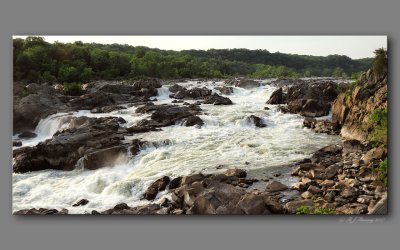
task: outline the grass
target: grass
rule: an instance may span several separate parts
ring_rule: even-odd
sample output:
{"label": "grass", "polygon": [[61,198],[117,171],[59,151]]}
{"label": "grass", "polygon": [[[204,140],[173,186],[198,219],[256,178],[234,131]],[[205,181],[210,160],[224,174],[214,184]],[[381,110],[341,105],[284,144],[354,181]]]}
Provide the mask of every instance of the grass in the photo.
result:
{"label": "grass", "polygon": [[311,215],[309,214],[321,215],[336,214],[336,209],[334,208],[323,208],[316,202],[314,202],[315,209],[313,211],[310,206],[305,205],[301,206],[296,209],[296,214],[301,215]]}

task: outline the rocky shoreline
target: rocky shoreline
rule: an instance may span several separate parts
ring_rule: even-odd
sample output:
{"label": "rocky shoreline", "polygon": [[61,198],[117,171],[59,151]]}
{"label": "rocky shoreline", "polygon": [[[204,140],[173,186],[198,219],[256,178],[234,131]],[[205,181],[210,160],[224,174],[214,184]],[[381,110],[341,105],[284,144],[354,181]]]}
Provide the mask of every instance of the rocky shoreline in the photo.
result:
{"label": "rocky shoreline", "polygon": [[[151,203],[138,207],[130,207],[124,203],[118,204],[113,208],[103,211],[92,210],[91,214],[295,214],[305,210],[309,213],[350,214],[366,214],[371,212],[376,204],[387,194],[387,188],[373,169],[381,161],[387,157],[387,146],[373,148],[366,137],[356,133],[357,138],[349,138],[342,143],[328,146],[317,151],[310,157],[289,165],[290,174],[299,181],[289,186],[281,183],[279,175],[250,178],[244,169],[229,169],[217,174],[204,174],[200,173],[172,178],[165,176],[152,183],[145,192],[143,198]],[[206,88],[194,88],[189,90],[176,84],[169,89],[174,100],[171,104],[155,105],[149,97],[157,95],[157,88],[161,87],[160,81],[154,79],[149,81],[139,81],[129,85],[121,84],[93,83],[85,85],[85,93],[78,97],[66,96],[55,88],[31,84],[23,88],[14,88],[14,133],[29,132],[36,126],[40,119],[57,112],[68,112],[80,109],[89,109],[94,113],[126,108],[120,104],[133,103],[138,106],[137,113],[148,114],[149,118],[140,121],[132,127],[123,128],[124,119],[115,117],[97,118],[80,117],[72,119],[68,128],[58,132],[51,138],[33,147],[22,147],[13,151],[14,158],[13,171],[19,173],[46,169],[71,170],[80,165],[85,169],[92,170],[105,166],[110,162],[127,161],[127,155],[135,155],[140,152],[142,145],[149,142],[137,140],[128,142],[123,138],[133,134],[159,130],[165,127],[179,123],[185,126],[201,127],[204,123],[199,116],[202,104],[227,105],[235,104],[228,98],[217,94]],[[384,91],[371,92],[369,97],[355,92],[362,93],[363,87],[354,89],[352,101],[346,102],[343,96],[338,93],[333,82],[329,81],[317,82],[310,80],[284,86],[282,82],[276,83],[283,87],[276,90],[266,104],[280,105],[281,112],[300,114],[305,117],[304,126],[312,129],[318,133],[349,135],[347,126],[354,128],[355,124],[354,119],[361,120],[369,114],[349,107],[343,110],[338,106],[350,105],[357,108],[357,98],[370,98],[375,100],[374,106],[367,101],[368,113],[381,104],[373,93],[383,95]],[[18,210],[13,214],[69,214],[67,209],[33,209]],[[255,80],[230,81],[226,84],[249,88],[257,87],[261,84]],[[328,114],[333,103],[333,121],[328,121],[314,119]],[[259,117],[252,115],[248,117],[258,127],[266,126]],[[367,71],[362,82],[372,82],[373,73]],[[83,206],[91,202],[83,197],[73,206]],[[221,93],[228,95],[233,91],[231,87],[225,86],[220,89]],[[174,104],[186,100],[197,100],[196,104],[180,105]],[[385,77],[378,79],[380,89]],[[32,92],[24,97],[25,91]]]}

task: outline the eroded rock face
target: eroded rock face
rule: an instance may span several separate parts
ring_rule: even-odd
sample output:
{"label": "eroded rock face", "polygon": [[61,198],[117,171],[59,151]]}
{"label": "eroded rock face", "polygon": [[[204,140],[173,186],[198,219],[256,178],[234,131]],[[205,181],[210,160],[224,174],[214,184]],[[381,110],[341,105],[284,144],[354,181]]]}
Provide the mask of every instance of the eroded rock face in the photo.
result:
{"label": "eroded rock face", "polygon": [[221,87],[216,87],[215,89],[219,90],[222,93],[220,94],[229,95],[233,93],[233,88],[228,86],[223,86]]}
{"label": "eroded rock face", "polygon": [[165,190],[170,181],[170,178],[167,176],[163,176],[163,177],[159,179],[152,183],[146,191],[144,197],[148,200],[153,200],[156,196],[159,191],[161,191]]}
{"label": "eroded rock face", "polygon": [[213,95],[210,95],[205,98],[204,103],[206,104],[223,105],[229,105],[233,104],[231,100],[229,98],[220,96],[220,95],[214,93]]}
{"label": "eroded rock face", "polygon": [[267,104],[283,104],[283,92],[282,88],[278,88],[280,89],[275,90],[272,94],[270,98],[267,102]]}
{"label": "eroded rock face", "polygon": [[333,104],[332,109],[332,119],[337,122],[342,126],[341,131],[342,136],[349,139],[355,139],[361,141],[367,141],[369,132],[371,129],[372,124],[368,125],[367,120],[374,110],[379,109],[387,108],[387,73],[379,76],[375,75],[372,70],[369,70],[361,76],[356,86],[352,91],[350,96],[345,94],[340,94]]}

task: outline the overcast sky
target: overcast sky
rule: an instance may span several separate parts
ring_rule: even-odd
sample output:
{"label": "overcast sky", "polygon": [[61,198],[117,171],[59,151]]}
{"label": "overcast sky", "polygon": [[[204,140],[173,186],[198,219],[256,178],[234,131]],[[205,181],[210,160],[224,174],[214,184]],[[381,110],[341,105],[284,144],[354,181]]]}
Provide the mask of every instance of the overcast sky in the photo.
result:
{"label": "overcast sky", "polygon": [[[382,47],[387,48],[387,36],[47,36],[43,35],[45,40],[52,43],[56,41],[63,42],[70,42],[81,41],[87,43],[96,42],[94,43],[110,44],[114,43],[123,44],[127,44],[135,46],[145,46],[153,48],[172,50],[181,50],[192,49],[205,50],[213,48],[218,49],[244,48],[251,49],[265,49],[271,52],[280,52],[284,53],[308,55],[325,56],[333,54],[346,55],[354,59],[369,57],[373,57],[373,51],[378,48]],[[23,38],[27,36],[14,36],[14,38],[19,37]]]}

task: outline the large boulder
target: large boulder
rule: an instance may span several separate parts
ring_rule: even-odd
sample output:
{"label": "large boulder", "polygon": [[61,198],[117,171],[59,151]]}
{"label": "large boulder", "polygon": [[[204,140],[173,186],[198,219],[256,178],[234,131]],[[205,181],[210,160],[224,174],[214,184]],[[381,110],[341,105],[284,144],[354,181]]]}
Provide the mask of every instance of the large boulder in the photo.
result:
{"label": "large boulder", "polygon": [[223,105],[229,105],[233,104],[231,100],[229,98],[225,97],[223,97],[215,93],[212,95],[210,95],[206,97],[204,103],[206,104]]}
{"label": "large boulder", "polygon": [[220,93],[225,95],[229,95],[233,93],[233,87],[227,86],[223,86],[219,87],[216,87],[215,89],[220,91]]}
{"label": "large boulder", "polygon": [[159,191],[161,191],[165,190],[170,181],[170,178],[167,176],[163,176],[163,177],[158,179],[149,186],[144,195],[144,198],[148,200],[152,200],[157,197],[156,196]]}
{"label": "large boulder", "polygon": [[259,82],[249,79],[242,79],[234,85],[237,87],[248,89],[259,87],[261,84]]}
{"label": "large boulder", "polygon": [[278,88],[280,89],[275,90],[271,95],[269,101],[268,99],[267,104],[283,104],[283,92],[282,88]]}
{"label": "large boulder", "polygon": [[[109,118],[91,118],[87,126],[69,129],[56,133],[52,138],[40,143],[33,147],[24,147],[14,150],[13,154],[15,161],[13,168],[13,172],[21,173],[31,171],[36,171],[45,169],[68,170],[74,169],[79,159],[95,152],[99,150],[109,148],[115,146],[122,145],[121,141],[125,137],[118,132],[119,125],[118,118]],[[102,159],[107,160],[99,154],[94,154],[90,156],[97,161],[97,165]]]}

